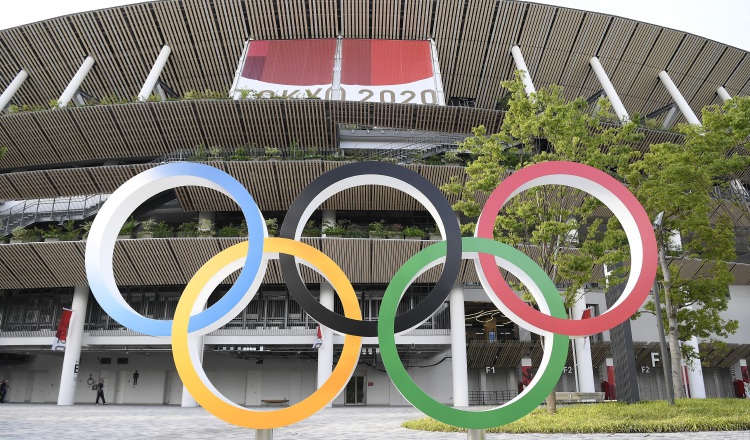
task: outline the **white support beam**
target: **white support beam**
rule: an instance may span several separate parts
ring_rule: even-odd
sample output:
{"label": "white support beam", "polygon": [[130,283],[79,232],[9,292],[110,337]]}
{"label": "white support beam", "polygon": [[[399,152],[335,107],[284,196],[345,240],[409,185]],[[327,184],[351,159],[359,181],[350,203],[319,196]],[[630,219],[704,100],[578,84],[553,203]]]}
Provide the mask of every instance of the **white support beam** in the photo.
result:
{"label": "white support beam", "polygon": [[[576,372],[578,384],[578,392],[593,392],[597,391],[595,386],[591,350],[590,339],[587,335],[586,337],[573,338],[575,349],[574,353],[576,364]],[[586,299],[582,288],[579,292],[579,298],[573,305],[572,312],[574,319],[581,319],[586,309]]]}
{"label": "white support beam", "polygon": [[[687,367],[687,372],[690,394],[690,398],[706,398],[705,382],[702,371],[702,366],[699,359],[691,359],[689,360],[685,360]],[[694,336],[689,340],[685,341],[683,344],[691,346],[696,354],[699,352],[698,338]]]}
{"label": "white support beam", "polygon": [[590,60],[590,64],[602,87],[612,105],[612,107],[620,121],[625,124],[630,120],[629,116],[624,106],[603,67],[597,57],[592,57]]}
{"label": "white support beam", "polygon": [[84,61],[69,84],[58,99],[58,107],[63,108],[67,106],[79,89],[95,62],[94,57],[88,56]]}
{"label": "white support beam", "polygon": [[172,51],[168,45],[164,45],[161,50],[144,84],[138,95],[138,100],[142,102],[147,101],[152,93],[162,71],[165,66]]}
{"label": "white support beam", "polygon": [[511,48],[511,51],[513,58],[518,70],[523,71],[523,82],[527,96],[537,92],[532,81],[529,71],[522,54],[519,46],[516,45]]}
{"label": "white support beam", "polygon": [[466,336],[465,311],[463,286],[457,283],[451,291],[449,296],[451,331],[451,338],[453,389],[453,401],[454,407],[469,407],[468,374],[468,369],[466,345]]}
{"label": "white support beam", "polygon": [[86,319],[86,313],[88,302],[89,290],[87,286],[77,286],[74,290],[73,299],[71,307],[72,313],[69,324],[67,338],[63,360],[57,404],[63,406],[69,406],[75,403],[76,388],[78,383],[78,372],[84,332],[84,326]]}
{"label": "white support beam", "polygon": [[731,96],[723,86],[721,86],[717,88],[717,93],[720,98],[725,102],[732,99],[732,97]]}
{"label": "white support beam", "polygon": [[695,125],[702,125],[700,121],[691,108],[674,83],[669,75],[666,71],[660,71],[659,76],[661,81],[667,89],[669,93],[681,112],[690,124]]}
{"label": "white support beam", "polygon": [[0,112],[8,105],[23,83],[27,79],[29,75],[27,71],[22,69],[16,76],[14,79],[0,96]]}

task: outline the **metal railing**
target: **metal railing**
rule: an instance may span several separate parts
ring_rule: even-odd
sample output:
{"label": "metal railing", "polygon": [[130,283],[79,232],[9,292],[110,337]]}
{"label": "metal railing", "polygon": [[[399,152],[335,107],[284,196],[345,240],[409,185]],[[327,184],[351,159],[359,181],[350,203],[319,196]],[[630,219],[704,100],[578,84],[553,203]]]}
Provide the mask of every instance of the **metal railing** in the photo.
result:
{"label": "metal railing", "polygon": [[514,390],[502,390],[498,391],[469,391],[469,405],[497,405],[506,403],[516,397],[518,393]]}
{"label": "metal railing", "polygon": [[109,196],[107,193],[103,195],[81,196],[26,200],[0,212],[0,235],[10,235],[15,228],[25,227],[38,222],[60,222],[70,220],[83,220],[96,214]]}

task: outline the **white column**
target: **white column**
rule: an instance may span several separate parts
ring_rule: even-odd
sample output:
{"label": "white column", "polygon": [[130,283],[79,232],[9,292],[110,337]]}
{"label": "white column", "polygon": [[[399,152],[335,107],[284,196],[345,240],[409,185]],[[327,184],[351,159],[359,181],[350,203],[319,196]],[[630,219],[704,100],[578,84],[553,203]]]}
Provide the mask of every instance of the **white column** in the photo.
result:
{"label": "white column", "polygon": [[[336,211],[334,210],[324,210],[322,211],[322,215],[321,232],[323,228],[323,226],[327,223],[328,223],[332,225],[335,224],[336,220]],[[323,237],[327,236],[324,234],[322,234],[322,238]]]}
{"label": "white column", "polygon": [[[596,387],[594,381],[594,377],[591,352],[590,339],[587,335],[587,337],[574,338],[578,385],[578,391],[583,392],[596,392]],[[586,308],[586,304],[585,295],[579,291],[580,298],[574,304],[572,308],[572,314],[574,319],[581,319],[582,315]]]}
{"label": "white column", "polygon": [[171,49],[168,45],[164,45],[159,54],[143,86],[138,95],[138,100],[142,102],[148,100],[153,91],[155,85],[159,78],[162,71],[166,64],[171,53]]}
{"label": "white column", "polygon": [[67,106],[75,95],[91,69],[95,62],[94,57],[88,56],[76,73],[71,81],[58,100],[58,107],[63,108]]}
{"label": "white column", "polygon": [[[706,398],[706,394],[704,380],[702,372],[702,368],[700,360],[695,360],[685,361],[687,368],[688,381],[690,392],[690,398]],[[697,354],[699,349],[697,336],[693,336],[690,340],[684,342],[684,344],[693,347],[694,352]]]}
{"label": "white column", "polygon": [[[183,388],[181,402],[181,407],[188,408],[195,407],[199,406],[198,402],[191,396],[187,388],[183,384]],[[200,336],[200,337],[196,339],[195,343],[198,348],[199,355],[199,359],[202,365],[203,360],[204,344],[204,336]]]}
{"label": "white column", "polygon": [[[333,338],[334,335],[332,330],[326,327],[321,325],[321,331],[323,343],[318,349],[317,387],[320,388],[328,379],[332,373],[334,349]],[[332,285],[324,281],[320,286],[320,303],[329,310],[333,310],[334,306],[334,289]],[[331,407],[333,402],[329,402],[326,406]]]}
{"label": "white column", "polygon": [[74,404],[75,400],[75,395],[85,320],[89,294],[89,290],[87,286],[77,286],[74,290],[73,299],[71,308],[73,312],[70,320],[63,361],[58,398],[58,405],[68,406]]}
{"label": "white column", "polygon": [[451,343],[453,378],[453,401],[454,407],[469,407],[468,394],[468,369],[466,349],[465,313],[464,300],[464,292],[462,284],[456,284],[451,291],[449,298],[451,329]]}
{"label": "white column", "polygon": [[525,89],[527,95],[537,92],[536,91],[531,78],[530,73],[523,57],[519,46],[516,45],[511,48],[512,55],[518,71],[519,70],[524,71],[523,82]]}
{"label": "white column", "polygon": [[[729,94],[723,86],[721,86],[717,88],[717,93],[721,99],[725,102],[732,99],[731,95]],[[0,108],[4,108],[1,105]]]}
{"label": "white column", "polygon": [[617,116],[623,124],[627,123],[630,119],[628,114],[609,78],[599,60],[596,56],[590,59],[590,64],[610,102]]}
{"label": "white column", "polygon": [[666,71],[661,71],[659,74],[659,78],[664,85],[682,113],[690,124],[695,125],[701,125],[700,121],[694,113],[691,108],[674,83]]}
{"label": "white column", "polygon": [[19,89],[23,83],[28,77],[29,75],[27,71],[22,69],[16,76],[14,79],[0,96],[0,111],[2,111],[9,103],[15,94]]}

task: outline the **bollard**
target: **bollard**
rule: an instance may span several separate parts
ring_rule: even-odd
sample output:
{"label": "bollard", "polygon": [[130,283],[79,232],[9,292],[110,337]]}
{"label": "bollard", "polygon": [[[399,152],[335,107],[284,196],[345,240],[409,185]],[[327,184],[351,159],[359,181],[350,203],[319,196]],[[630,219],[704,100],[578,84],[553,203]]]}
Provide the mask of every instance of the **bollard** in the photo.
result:
{"label": "bollard", "polygon": [[483,429],[468,429],[468,437],[467,435],[468,440],[486,440],[486,431]]}

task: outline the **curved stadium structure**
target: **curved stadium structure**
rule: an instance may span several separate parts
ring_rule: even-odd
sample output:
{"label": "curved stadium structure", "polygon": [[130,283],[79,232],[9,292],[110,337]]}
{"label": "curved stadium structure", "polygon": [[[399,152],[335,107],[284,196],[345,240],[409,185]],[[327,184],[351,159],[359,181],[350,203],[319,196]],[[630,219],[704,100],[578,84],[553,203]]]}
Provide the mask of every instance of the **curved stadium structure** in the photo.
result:
{"label": "curved stadium structure", "polygon": [[[0,147],[8,147],[0,168],[0,229],[8,238],[16,227],[80,226],[94,218],[104,200],[128,178],[159,163],[186,160],[206,162],[231,174],[247,187],[266,217],[282,220],[292,201],[314,178],[339,165],[345,154],[398,161],[438,185],[466,177],[463,167],[425,164],[423,158],[442,154],[480,125],[496,133],[504,120],[502,82],[524,69],[527,90],[558,83],[567,98],[608,96],[621,119],[637,113],[662,128],[643,128],[642,151],[652,143],[682,141],[670,128],[680,122],[696,123],[702,107],[750,92],[750,52],[676,30],[604,14],[516,1],[413,0],[408,2],[347,0],[302,1],[166,0],[71,15],[0,31],[0,109]],[[105,379],[107,398],[119,403],[190,404],[173,364],[168,341],[131,332],[112,320],[89,293],[84,265],[85,240],[0,244],[0,377],[11,380],[11,402],[90,402],[92,379]],[[341,351],[338,337],[323,330],[324,349],[315,349],[317,325],[289,295],[278,266],[272,262],[256,299],[228,325],[204,337],[204,367],[216,387],[239,405],[257,406],[276,401],[297,402],[310,394]],[[454,292],[468,318],[452,320],[448,301],[423,325],[397,339],[399,352],[416,380],[441,402],[459,405],[502,402],[515,396],[529,366],[539,365],[541,343],[498,313],[484,295],[473,269],[465,264]],[[136,311],[152,318],[171,318],[182,289],[204,262],[241,238],[199,236],[198,226],[212,222],[217,230],[242,222],[236,205],[217,192],[191,187],[160,193],[133,213],[140,226],[149,219],[181,227],[182,237],[119,239],[113,265],[123,296]],[[319,248],[339,264],[355,286],[366,319],[376,320],[384,288],[402,263],[430,242],[365,237],[368,223],[383,218],[387,223],[426,227],[435,223],[417,201],[395,190],[365,187],[346,191],[325,201],[313,216],[313,226],[349,220],[352,238],[321,237],[320,229],[302,240]],[[735,396],[734,380],[747,372],[750,294],[750,268],[741,257],[730,266],[735,277],[726,318],[740,320],[740,330],[728,340],[729,351],[714,355],[711,345],[701,344],[705,395]],[[405,405],[385,374],[376,341],[366,339],[355,377],[333,404]],[[654,320],[642,316],[632,328],[641,399],[660,398],[664,395]],[[611,383],[612,349],[608,332],[591,338],[591,361],[573,374],[573,355],[557,389],[574,392],[577,375]],[[64,307],[75,310],[66,355],[49,350]],[[406,310],[421,300],[440,274],[430,271],[411,287],[401,306]],[[739,231],[750,226],[750,211],[743,205],[718,204],[731,214]],[[593,284],[585,300],[595,315],[606,309],[605,293]],[[308,285],[318,296],[333,297],[329,287],[311,272],[306,274]],[[747,170],[738,177],[734,196],[746,197]],[[75,387],[63,381],[74,364],[77,371]],[[694,260],[680,269],[695,274],[702,264]],[[738,254],[748,254],[748,246],[738,242]]]}

